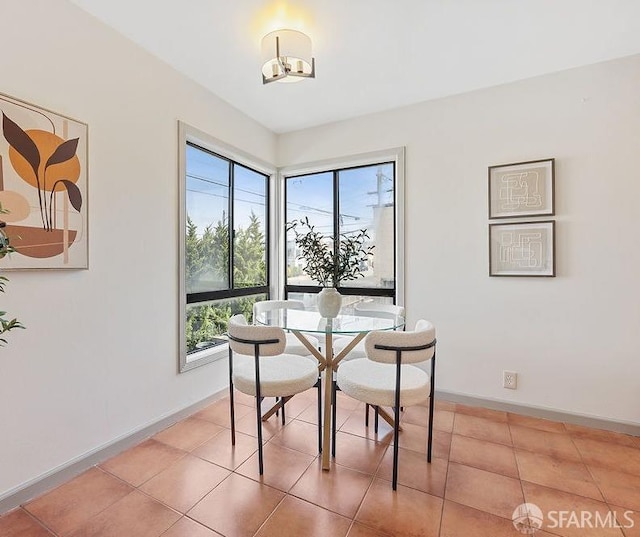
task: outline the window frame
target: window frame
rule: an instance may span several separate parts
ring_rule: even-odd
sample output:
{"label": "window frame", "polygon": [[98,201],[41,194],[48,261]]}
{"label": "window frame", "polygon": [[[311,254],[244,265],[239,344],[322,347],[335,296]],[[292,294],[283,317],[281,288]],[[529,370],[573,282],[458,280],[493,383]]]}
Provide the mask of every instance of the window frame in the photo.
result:
{"label": "window frame", "polygon": [[[179,372],[185,372],[228,356],[228,343],[193,353],[187,353],[186,342],[186,314],[188,305],[217,300],[231,299],[256,294],[264,294],[268,297],[273,296],[274,291],[271,276],[276,268],[274,243],[272,233],[274,228],[275,202],[275,182],[277,170],[271,165],[253,156],[223,142],[179,120],[178,125],[179,151],[178,161],[179,189],[178,201],[179,223],[179,292],[179,309],[178,366]],[[229,285],[228,289],[190,293],[186,293],[186,223],[187,219],[186,190],[187,147],[190,145],[210,153],[229,162],[230,166],[229,204],[230,208],[229,215],[230,242],[229,255]],[[266,184],[266,219],[265,224],[266,254],[266,281],[264,286],[234,288],[234,253],[235,231],[235,223],[233,218],[234,194],[234,166],[240,166],[265,176]]]}
{"label": "window frame", "polygon": [[280,253],[279,260],[281,265],[277,273],[279,297],[286,298],[289,292],[300,293],[318,293],[323,287],[310,285],[288,285],[286,276],[287,266],[286,232],[286,185],[289,178],[329,172],[333,173],[334,197],[334,223],[337,216],[337,206],[339,202],[339,192],[335,191],[337,184],[337,173],[352,169],[392,163],[394,168],[394,251],[395,293],[391,294],[387,288],[358,287],[351,285],[338,288],[341,294],[346,295],[380,297],[391,297],[396,305],[404,306],[404,243],[405,230],[404,225],[405,204],[404,200],[405,180],[405,147],[398,147],[386,150],[371,152],[352,156],[283,167],[278,170],[278,228],[280,235],[278,249]]}

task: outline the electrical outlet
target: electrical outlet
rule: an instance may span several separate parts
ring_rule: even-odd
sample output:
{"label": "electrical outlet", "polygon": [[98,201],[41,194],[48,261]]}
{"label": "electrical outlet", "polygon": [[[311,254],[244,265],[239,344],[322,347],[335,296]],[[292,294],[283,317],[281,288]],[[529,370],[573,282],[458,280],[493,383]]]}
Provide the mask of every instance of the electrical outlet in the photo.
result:
{"label": "electrical outlet", "polygon": [[509,389],[515,390],[517,387],[517,373],[510,371],[503,371],[503,387]]}

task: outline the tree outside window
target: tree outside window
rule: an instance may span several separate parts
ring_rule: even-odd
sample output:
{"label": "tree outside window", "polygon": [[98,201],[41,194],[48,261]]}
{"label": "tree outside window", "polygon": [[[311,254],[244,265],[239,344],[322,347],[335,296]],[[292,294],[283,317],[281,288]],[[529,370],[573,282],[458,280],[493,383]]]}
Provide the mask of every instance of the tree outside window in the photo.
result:
{"label": "tree outside window", "polygon": [[226,342],[222,336],[227,328],[227,321],[232,315],[242,313],[251,321],[253,304],[257,300],[264,300],[268,297],[267,250],[266,228],[268,201],[268,176],[192,144],[187,145],[186,195],[185,284],[187,295],[187,304],[185,329],[187,353],[194,353]]}

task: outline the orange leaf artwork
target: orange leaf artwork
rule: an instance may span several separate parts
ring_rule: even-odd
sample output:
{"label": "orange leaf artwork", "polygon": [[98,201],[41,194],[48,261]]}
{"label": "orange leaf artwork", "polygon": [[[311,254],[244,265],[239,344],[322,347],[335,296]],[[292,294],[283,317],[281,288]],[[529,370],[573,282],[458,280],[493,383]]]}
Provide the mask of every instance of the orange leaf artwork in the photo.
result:
{"label": "orange leaf artwork", "polygon": [[15,251],[0,261],[0,269],[67,268],[88,268],[87,222],[87,125],[7,96],[0,95],[0,205],[9,212],[2,217],[7,223],[5,231]]}

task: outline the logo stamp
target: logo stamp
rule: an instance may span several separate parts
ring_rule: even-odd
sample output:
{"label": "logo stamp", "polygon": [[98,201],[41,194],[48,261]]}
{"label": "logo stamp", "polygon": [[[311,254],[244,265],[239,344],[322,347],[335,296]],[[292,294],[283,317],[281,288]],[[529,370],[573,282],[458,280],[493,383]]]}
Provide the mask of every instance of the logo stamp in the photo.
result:
{"label": "logo stamp", "polygon": [[513,511],[512,519],[514,526],[521,534],[532,535],[542,527],[544,519],[542,511],[537,505],[530,503],[522,503]]}

